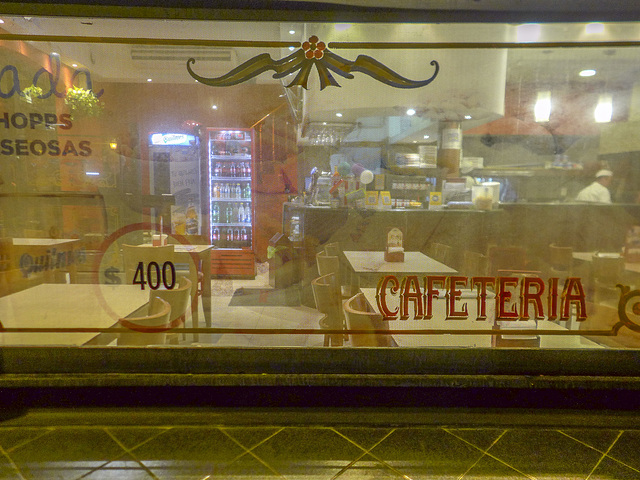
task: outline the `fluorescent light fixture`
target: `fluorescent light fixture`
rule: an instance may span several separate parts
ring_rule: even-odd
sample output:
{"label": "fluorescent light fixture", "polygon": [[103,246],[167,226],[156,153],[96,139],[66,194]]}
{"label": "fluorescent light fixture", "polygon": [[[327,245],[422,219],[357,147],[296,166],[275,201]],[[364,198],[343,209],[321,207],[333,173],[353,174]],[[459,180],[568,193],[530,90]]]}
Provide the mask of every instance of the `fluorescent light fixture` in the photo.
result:
{"label": "fluorescent light fixture", "polygon": [[74,67],[74,68],[78,66],[78,64],[74,63],[73,62],[72,67]]}
{"label": "fluorescent light fixture", "polygon": [[424,139],[428,139],[431,137],[428,135],[424,135],[423,137]]}
{"label": "fluorescent light fixture", "polygon": [[336,117],[341,117],[344,115],[341,113],[336,113]]}
{"label": "fluorescent light fixture", "polygon": [[594,22],[590,23],[585,26],[585,33],[590,34],[599,34],[604,32],[604,23]]}
{"label": "fluorescent light fixture", "polygon": [[290,46],[289,48],[288,46],[289,51],[291,51],[295,50],[295,47],[294,46]]}
{"label": "fluorescent light fixture", "polygon": [[416,113],[415,109],[411,108],[409,108],[406,112],[406,113],[408,116],[412,116],[416,114]]}
{"label": "fluorescent light fixture", "polygon": [[147,78],[147,82],[152,82],[152,79],[151,78]]}
{"label": "fluorescent light fixture", "polygon": [[586,69],[579,72],[579,76],[584,77],[590,77],[596,75],[596,70],[592,69]]}
{"label": "fluorescent light fixture", "polygon": [[218,108],[218,106],[214,104],[211,108],[214,110],[217,110]]}
{"label": "fluorescent light fixture", "polygon": [[551,96],[550,91],[542,91],[538,93],[537,100],[534,109],[535,122],[548,122],[550,117],[551,107]]}
{"label": "fluorescent light fixture", "polygon": [[472,116],[470,115],[465,115],[464,118],[465,119],[467,120],[472,119]]}
{"label": "fluorescent light fixture", "polygon": [[612,115],[612,96],[609,94],[601,94],[599,97],[598,103],[594,111],[594,117],[596,123],[607,123],[611,121]]}
{"label": "fluorescent light fixture", "polygon": [[541,29],[541,25],[536,23],[531,23],[527,24],[522,24],[516,27],[516,32],[517,41],[525,43],[528,42],[535,42],[540,39]]}
{"label": "fluorescent light fixture", "polygon": [[292,29],[291,31],[290,29],[288,33],[290,34],[293,35],[296,33],[295,30]]}
{"label": "fluorescent light fixture", "polygon": [[98,172],[92,171],[88,171],[86,172],[85,172],[87,176],[98,176],[101,174]]}

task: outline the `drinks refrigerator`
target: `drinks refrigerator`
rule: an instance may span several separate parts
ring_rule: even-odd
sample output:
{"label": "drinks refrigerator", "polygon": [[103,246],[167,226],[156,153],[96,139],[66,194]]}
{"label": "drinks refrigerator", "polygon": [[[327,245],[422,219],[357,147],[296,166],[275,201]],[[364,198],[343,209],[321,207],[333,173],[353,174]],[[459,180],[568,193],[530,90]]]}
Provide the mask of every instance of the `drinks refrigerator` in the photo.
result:
{"label": "drinks refrigerator", "polygon": [[229,129],[207,128],[209,165],[210,233],[211,243],[216,246],[212,253],[212,275],[227,276],[255,276],[254,231],[254,185],[253,181],[254,163],[254,152],[251,129]]}

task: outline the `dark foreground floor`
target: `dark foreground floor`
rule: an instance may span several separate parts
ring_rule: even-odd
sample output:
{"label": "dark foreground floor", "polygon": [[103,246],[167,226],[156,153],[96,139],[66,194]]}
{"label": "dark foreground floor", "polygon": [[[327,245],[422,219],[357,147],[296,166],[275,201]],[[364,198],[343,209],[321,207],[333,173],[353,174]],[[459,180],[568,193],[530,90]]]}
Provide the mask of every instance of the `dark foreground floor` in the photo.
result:
{"label": "dark foreground floor", "polygon": [[449,409],[399,408],[330,409],[312,408],[261,408],[251,409],[215,408],[120,408],[38,408],[12,412],[5,410],[0,427],[0,478],[9,479],[235,479],[447,479],[640,479],[640,415],[621,411]]}

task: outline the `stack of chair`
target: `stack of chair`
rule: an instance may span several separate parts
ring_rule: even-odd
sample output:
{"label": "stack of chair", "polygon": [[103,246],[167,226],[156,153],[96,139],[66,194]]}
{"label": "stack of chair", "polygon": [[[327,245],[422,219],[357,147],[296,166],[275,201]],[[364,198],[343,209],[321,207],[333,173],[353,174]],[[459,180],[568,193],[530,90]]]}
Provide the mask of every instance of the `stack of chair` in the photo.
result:
{"label": "stack of chair", "polygon": [[370,333],[349,334],[349,339],[352,346],[357,347],[386,347],[394,345],[391,335],[386,334],[375,333],[376,330],[388,330],[388,323],[382,320],[382,316],[373,310],[366,300],[365,295],[361,292],[346,300],[343,304],[348,329],[365,331]]}
{"label": "stack of chair", "polygon": [[[339,294],[339,287],[337,284],[337,277],[335,273],[329,273],[312,280],[311,284],[317,310],[324,314],[319,323],[322,330],[343,330],[343,320],[341,312],[341,298]],[[343,346],[343,334],[330,334],[328,333],[324,335],[324,346]]]}

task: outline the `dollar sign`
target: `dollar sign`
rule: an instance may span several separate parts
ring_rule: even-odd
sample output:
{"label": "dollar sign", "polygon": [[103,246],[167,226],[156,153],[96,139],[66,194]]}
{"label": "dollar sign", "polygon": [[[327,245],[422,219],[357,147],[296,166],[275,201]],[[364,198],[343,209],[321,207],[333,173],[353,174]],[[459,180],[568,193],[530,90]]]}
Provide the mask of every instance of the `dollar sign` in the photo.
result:
{"label": "dollar sign", "polygon": [[105,282],[107,284],[122,284],[121,279],[116,275],[119,273],[119,269],[115,267],[110,267],[105,270],[104,274],[106,279]]}

